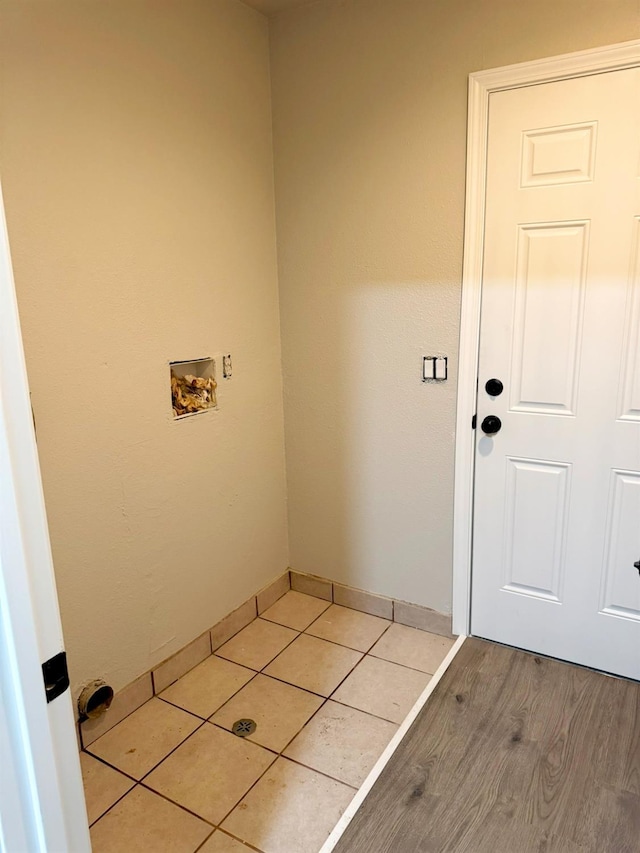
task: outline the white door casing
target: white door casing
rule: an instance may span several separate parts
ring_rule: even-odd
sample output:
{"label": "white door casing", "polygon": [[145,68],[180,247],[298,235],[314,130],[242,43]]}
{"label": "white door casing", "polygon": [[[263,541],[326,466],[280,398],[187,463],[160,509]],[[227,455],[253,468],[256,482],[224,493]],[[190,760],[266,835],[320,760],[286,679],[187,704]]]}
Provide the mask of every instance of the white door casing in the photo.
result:
{"label": "white door casing", "polygon": [[41,664],[63,650],[63,643],[25,367],[2,199],[0,192],[0,849],[4,853],[83,853],[91,851],[69,689],[47,704]]}
{"label": "white door casing", "polygon": [[[478,385],[471,633],[630,677],[640,678],[640,577],[633,564],[640,559],[640,352],[636,343],[639,317],[640,147],[640,69],[633,68],[495,93],[490,97],[483,280]],[[500,416],[503,429],[494,436],[484,435],[480,425],[488,414]],[[491,376],[504,380],[504,393],[492,398],[483,386]]]}
{"label": "white door casing", "polygon": [[[476,383],[478,376],[478,344],[482,290],[481,282],[484,247],[484,213],[489,102],[491,94],[557,80],[570,80],[592,74],[637,67],[640,63],[640,42],[628,43],[476,74],[470,77],[469,124],[464,272],[456,447],[456,480],[454,526],[454,631],[469,634],[473,495],[475,436],[470,428],[472,416],[476,409]],[[637,515],[635,465],[632,458],[638,445],[628,427],[636,427],[634,411],[638,374],[623,366],[622,383],[618,385],[621,364],[617,364],[610,379],[617,398],[616,416],[611,428],[615,434],[627,436],[627,459],[611,461],[607,483],[597,488],[600,501],[605,501],[608,508],[596,513],[600,528],[604,525],[606,538],[601,563],[615,564],[634,547],[632,519]],[[551,156],[558,158],[559,147],[546,144],[554,139],[544,129],[554,124],[575,126],[570,128],[565,127],[563,143],[565,161],[580,152],[581,166],[571,176],[571,184],[579,193],[592,183],[589,172],[595,166],[590,159],[595,152],[592,142],[598,143],[598,127],[593,127],[594,115],[587,119],[584,112],[575,120],[568,118],[532,124],[528,129],[542,132],[537,136],[531,133],[527,141],[528,149],[519,150],[521,172],[518,183],[531,183],[529,195],[551,194],[556,199],[565,194],[569,184],[557,184],[546,189],[544,185],[551,182],[539,173],[549,170],[544,162]],[[566,266],[573,257],[573,274],[578,268],[578,280],[584,259],[579,250],[593,233],[589,216],[582,210],[579,215],[560,211],[556,219],[543,209],[539,216],[530,210],[522,223],[539,227],[522,229],[519,237],[521,264],[529,249],[530,261],[543,272],[545,245],[562,245]],[[517,483],[530,487],[535,481],[563,513],[575,478],[575,464],[569,465],[566,459],[556,454],[542,466],[521,452],[512,451],[509,476],[511,486]],[[541,425],[547,418],[555,423],[561,422],[566,433],[568,424],[577,418],[569,411],[560,412],[576,402],[577,385],[563,386],[561,380],[567,380],[567,370],[547,373],[549,379],[545,386],[546,401],[553,414],[535,414],[515,399],[516,391],[509,386],[503,395],[502,404],[513,411],[510,416],[524,420],[537,417]],[[629,567],[631,572],[623,578],[610,570],[599,593],[598,609],[622,621],[634,622],[636,586],[629,588],[634,571]],[[617,343],[620,353],[636,351],[638,330],[632,319],[637,315],[637,289],[633,285],[633,276],[627,279],[630,249],[629,243],[623,250],[619,235],[618,254],[623,253],[627,267],[622,275],[625,281],[624,297],[619,287],[617,299],[624,298],[624,328]],[[565,341],[556,339],[556,359],[564,353],[566,366],[566,352],[575,352],[579,342],[574,338],[582,327],[585,288],[578,285],[566,298],[563,307],[565,320],[573,318],[574,339],[569,333]],[[592,334],[599,321],[605,330],[610,326],[612,313],[619,315],[619,300],[616,308],[603,290],[593,299],[602,301],[602,312],[594,308],[585,320],[587,333]],[[549,603],[553,603],[553,588],[560,578],[553,575],[560,571],[561,553],[551,548],[547,562],[549,566],[546,581],[529,584],[538,589],[538,597],[544,600],[545,584]],[[520,375],[526,387],[520,389],[527,396],[533,397],[531,383],[535,378],[528,360],[528,376]],[[522,518],[522,502],[503,523],[511,523],[511,530],[518,530],[518,515]],[[605,369],[599,360],[581,369],[599,374]],[[557,512],[549,513],[549,522],[558,526]],[[527,361],[527,346],[520,348],[519,357]],[[521,590],[519,598],[531,597],[532,590]],[[538,321],[542,322],[545,304],[541,301]],[[506,425],[494,442],[507,435]],[[531,154],[537,154],[537,162],[532,170]],[[565,180],[559,171],[551,181]],[[524,538],[519,543],[526,549],[526,529]],[[479,403],[491,402],[485,394]],[[619,200],[616,196],[614,209],[619,210]],[[522,171],[529,164],[528,178]],[[598,274],[593,265],[588,274]],[[529,544],[539,547],[535,537]],[[628,240],[630,230],[622,228]],[[573,379],[578,381],[580,374],[574,372]],[[527,579],[521,574],[517,583]],[[604,238],[596,235],[596,243]],[[585,409],[580,397],[580,409]],[[561,536],[558,548],[563,548]],[[538,454],[538,463],[544,459]],[[631,106],[627,115],[634,112]]]}

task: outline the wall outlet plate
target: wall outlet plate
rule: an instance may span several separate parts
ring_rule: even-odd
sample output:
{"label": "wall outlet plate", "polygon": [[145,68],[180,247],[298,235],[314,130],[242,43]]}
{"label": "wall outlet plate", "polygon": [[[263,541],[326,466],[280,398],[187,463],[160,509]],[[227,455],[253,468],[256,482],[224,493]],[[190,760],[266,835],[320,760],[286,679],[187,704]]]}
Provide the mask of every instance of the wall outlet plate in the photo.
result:
{"label": "wall outlet plate", "polygon": [[230,379],[232,376],[233,367],[232,366],[232,357],[230,353],[223,355],[222,362],[223,360],[222,371],[224,379]]}

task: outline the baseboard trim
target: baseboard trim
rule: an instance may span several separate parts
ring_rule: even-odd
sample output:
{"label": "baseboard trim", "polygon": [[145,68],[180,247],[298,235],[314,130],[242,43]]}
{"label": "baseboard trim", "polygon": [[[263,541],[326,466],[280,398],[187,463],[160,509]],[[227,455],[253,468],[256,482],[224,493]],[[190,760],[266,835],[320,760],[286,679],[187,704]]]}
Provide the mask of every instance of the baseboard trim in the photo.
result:
{"label": "baseboard trim", "polygon": [[394,621],[400,624],[455,639],[451,631],[451,615],[442,613],[424,606],[390,598],[335,582],[322,577],[290,569],[291,581],[291,589],[305,593],[344,606]]}

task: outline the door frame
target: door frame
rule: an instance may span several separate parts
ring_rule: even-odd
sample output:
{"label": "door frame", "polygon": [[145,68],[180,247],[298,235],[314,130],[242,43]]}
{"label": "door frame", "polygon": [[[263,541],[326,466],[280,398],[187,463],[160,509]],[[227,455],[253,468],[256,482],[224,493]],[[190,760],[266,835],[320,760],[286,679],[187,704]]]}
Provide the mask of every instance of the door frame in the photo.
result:
{"label": "door frame", "polygon": [[488,138],[489,101],[491,93],[640,66],[640,40],[625,42],[469,74],[465,220],[455,448],[452,626],[454,634],[471,635],[471,588],[473,529],[473,502],[475,455],[475,432],[472,428],[472,419],[476,412],[484,245],[486,173]]}
{"label": "door frame", "polygon": [[91,850],[70,689],[46,695],[42,664],[61,653],[64,647],[19,320],[2,196],[0,186],[0,752],[3,761],[0,776],[0,849],[44,853],[48,851],[70,851],[87,853]]}

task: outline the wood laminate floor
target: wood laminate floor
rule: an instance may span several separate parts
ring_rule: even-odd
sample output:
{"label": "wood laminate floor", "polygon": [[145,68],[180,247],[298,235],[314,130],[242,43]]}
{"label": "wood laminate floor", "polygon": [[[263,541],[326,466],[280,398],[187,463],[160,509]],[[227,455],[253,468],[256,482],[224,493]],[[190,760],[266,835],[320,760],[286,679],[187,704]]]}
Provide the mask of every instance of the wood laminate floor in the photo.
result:
{"label": "wood laminate floor", "polygon": [[613,678],[568,664],[472,638],[467,640],[338,844],[334,853],[532,853],[640,853],[640,683]]}

